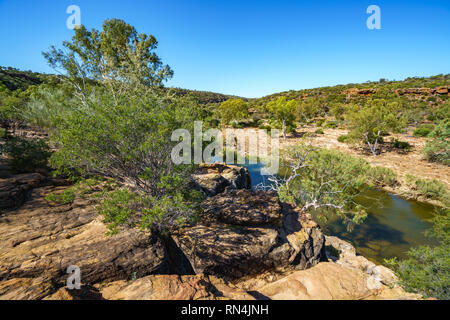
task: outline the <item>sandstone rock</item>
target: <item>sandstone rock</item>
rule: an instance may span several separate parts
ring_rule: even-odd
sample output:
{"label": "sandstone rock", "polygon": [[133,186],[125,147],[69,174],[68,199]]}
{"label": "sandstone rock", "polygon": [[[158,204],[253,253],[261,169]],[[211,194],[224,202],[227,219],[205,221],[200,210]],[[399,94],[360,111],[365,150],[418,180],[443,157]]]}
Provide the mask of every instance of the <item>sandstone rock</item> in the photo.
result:
{"label": "sandstone rock", "polygon": [[398,279],[392,270],[380,265],[376,265],[364,257],[357,255],[354,247],[349,243],[336,237],[326,236],[326,246],[330,246],[339,251],[339,255],[338,259],[332,259],[338,264],[344,267],[359,270],[363,272],[369,276],[368,283],[369,289],[379,289],[385,286],[392,288],[398,287]]}
{"label": "sandstone rock", "polygon": [[195,276],[161,275],[149,276],[133,281],[119,281],[108,284],[104,286],[98,286],[104,299],[113,300],[221,300],[225,299],[242,300],[255,300],[252,296],[240,289],[231,287],[221,280],[216,278],[200,275]]}
{"label": "sandstone rock", "polygon": [[215,197],[206,199],[202,204],[206,215],[225,223],[244,226],[258,226],[270,224],[276,225],[280,225],[282,216],[281,205],[276,193],[269,193],[263,194],[259,192],[244,190],[232,190]]}
{"label": "sandstone rock", "polygon": [[307,270],[297,271],[279,280],[255,289],[260,295],[273,300],[349,300],[372,299],[421,299],[418,295],[407,293],[400,288],[390,288],[380,284],[375,287],[372,286],[371,277],[366,273],[359,269],[347,267],[331,262],[323,262]]}
{"label": "sandstone rock", "polygon": [[[62,187],[42,187],[34,190],[30,199],[20,209],[7,211],[0,216],[0,281],[7,281],[15,278],[28,279],[40,277],[45,278],[47,282],[56,286],[64,285],[67,278],[66,270],[69,265],[77,265],[81,270],[81,279],[83,284],[92,284],[100,281],[125,279],[130,278],[132,274],[143,276],[154,273],[163,273],[168,271],[165,247],[161,240],[146,233],[136,230],[125,230],[117,235],[110,237],[106,236],[107,230],[94,208],[94,204],[86,200],[77,198],[72,204],[53,206],[45,201],[45,194],[63,189]],[[9,282],[0,285],[11,287]],[[9,296],[9,292],[5,292],[1,295]]]}
{"label": "sandstone rock", "polygon": [[52,292],[53,286],[49,279],[38,276],[34,278],[16,278],[4,281],[0,281],[0,300],[35,300],[43,298]]}
{"label": "sandstone rock", "polygon": [[261,191],[241,190],[229,190],[205,201],[205,206],[212,206],[211,210],[206,210],[206,219],[199,225],[181,230],[172,237],[185,256],[196,273],[203,273],[233,279],[275,268],[284,268],[291,267],[306,268],[319,263],[324,242],[324,237],[318,225],[307,215],[300,212],[287,205],[281,205],[277,197],[273,194]]}
{"label": "sandstone rock", "polygon": [[200,167],[199,172],[193,175],[194,187],[205,192],[209,196],[214,196],[224,191],[227,187],[237,189],[249,189],[251,186],[249,173],[245,168],[236,166],[217,163],[212,164],[201,164]]}
{"label": "sandstone rock", "polygon": [[321,263],[316,266],[307,270],[298,271],[282,279],[256,290],[261,294],[273,300],[329,300],[360,299],[370,296],[370,291],[365,285],[368,277],[363,273],[353,269],[345,268],[334,263]]}
{"label": "sandstone rock", "polygon": [[448,94],[449,92],[449,87],[445,86],[442,86],[435,88],[436,93],[441,94]]}

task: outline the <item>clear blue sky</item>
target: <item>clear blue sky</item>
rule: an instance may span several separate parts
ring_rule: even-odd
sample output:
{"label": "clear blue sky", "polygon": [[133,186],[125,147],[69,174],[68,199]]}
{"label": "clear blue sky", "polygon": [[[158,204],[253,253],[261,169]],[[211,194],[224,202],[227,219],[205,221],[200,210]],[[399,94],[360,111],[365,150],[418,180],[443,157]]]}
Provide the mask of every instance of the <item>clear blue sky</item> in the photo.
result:
{"label": "clear blue sky", "polygon": [[[120,18],[135,26],[139,32],[152,33],[159,41],[158,55],[175,70],[174,78],[167,84],[171,86],[233,94],[248,97],[257,97],[281,91],[372,80],[383,78],[400,80],[409,76],[426,76],[450,72],[450,0],[403,1],[395,0],[352,1],[348,0],[323,1],[251,0],[204,1],[176,0],[123,0],[119,1],[83,0],[0,0],[0,65],[42,72],[52,72],[41,55],[51,44],[60,45],[62,41],[70,39],[73,31],[66,29],[66,8],[73,3],[81,8],[81,21],[88,28],[100,28],[104,18]],[[366,9],[373,3],[381,8],[382,30],[369,30],[366,26]]]}

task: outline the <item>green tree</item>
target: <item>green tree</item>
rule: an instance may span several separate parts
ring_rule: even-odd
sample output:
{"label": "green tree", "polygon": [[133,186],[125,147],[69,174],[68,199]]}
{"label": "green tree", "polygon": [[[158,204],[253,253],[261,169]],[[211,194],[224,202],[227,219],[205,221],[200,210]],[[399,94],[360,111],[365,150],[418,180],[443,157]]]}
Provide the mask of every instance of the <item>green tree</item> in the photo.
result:
{"label": "green tree", "polygon": [[225,101],[219,105],[219,110],[220,116],[224,123],[228,124],[233,121],[237,121],[242,120],[248,118],[249,114],[248,109],[248,104],[241,99],[235,98]]}
{"label": "green tree", "polygon": [[280,172],[279,176],[269,178],[271,184],[263,187],[277,191],[282,201],[294,203],[303,211],[315,211],[320,215],[324,212],[319,209],[331,211],[342,219],[349,229],[354,225],[362,222],[366,216],[364,208],[356,204],[354,200],[364,188],[368,188],[368,174],[370,166],[366,161],[332,150],[318,148],[308,145],[299,145],[285,150],[283,156],[287,163],[284,172]]}
{"label": "green tree", "polygon": [[396,102],[388,102],[383,99],[375,99],[373,100],[369,100],[364,107],[355,106],[348,114],[347,119],[350,124],[350,130],[349,137],[356,141],[359,141],[367,144],[374,156],[377,155],[378,144],[382,141],[382,134],[388,132],[401,132],[406,125],[406,119],[401,116],[401,110],[400,105]]}
{"label": "green tree", "polygon": [[303,100],[297,105],[297,110],[298,120],[304,122],[309,122],[315,118],[317,116],[323,112],[321,112],[320,103],[320,99],[309,99],[311,98]]}
{"label": "green tree", "polygon": [[71,43],[65,42],[64,46],[69,50],[68,54],[54,48],[44,55],[51,66],[61,68],[64,74],[63,83],[54,90],[47,88],[36,91],[27,113],[31,120],[40,121],[48,126],[53,142],[59,149],[50,157],[50,164],[61,173],[77,176],[92,175],[115,179],[122,187],[103,195],[100,211],[113,232],[117,232],[119,225],[133,225],[165,232],[177,224],[187,222],[195,212],[198,195],[188,187],[189,166],[177,166],[172,162],[171,151],[176,142],[170,141],[173,130],[181,128],[192,129],[194,120],[202,120],[202,110],[194,100],[189,97],[179,98],[165,95],[165,90],[156,90],[171,73],[169,67],[163,67],[158,57],[150,51],[156,47],[156,41],[152,36],[138,35],[133,27],[122,21],[113,19],[105,21],[102,32],[95,31],[89,32],[84,28],[77,29]]}
{"label": "green tree", "polygon": [[[83,26],[76,29],[72,41],[64,41],[63,46],[66,50],[58,49],[52,46],[49,51],[42,53],[51,67],[65,75],[75,88],[83,103],[86,103],[86,98],[89,93],[90,83],[94,80],[108,85],[113,96],[120,94],[122,90],[129,90],[131,86],[144,86],[148,88],[162,87],[163,82],[171,78],[173,73],[169,66],[163,64],[161,60],[154,51],[157,47],[158,43],[155,36],[138,33],[134,27],[119,19],[111,19],[104,22],[102,32],[93,28],[90,32]],[[124,88],[124,84],[129,85]]]}
{"label": "green tree", "polygon": [[283,135],[284,139],[286,139],[286,129],[287,125],[291,125],[295,119],[295,113],[298,103],[296,100],[292,100],[288,101],[286,97],[280,97],[277,99],[272,101],[267,104],[266,108],[272,115],[275,119],[281,122]]}

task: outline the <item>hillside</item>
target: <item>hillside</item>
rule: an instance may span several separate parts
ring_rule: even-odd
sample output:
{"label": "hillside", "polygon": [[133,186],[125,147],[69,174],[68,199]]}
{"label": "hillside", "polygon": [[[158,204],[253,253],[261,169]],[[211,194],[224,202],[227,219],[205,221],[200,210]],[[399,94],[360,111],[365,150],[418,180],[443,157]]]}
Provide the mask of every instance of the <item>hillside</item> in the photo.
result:
{"label": "hillside", "polygon": [[450,74],[442,74],[428,77],[410,77],[404,80],[398,81],[390,81],[383,79],[374,82],[370,81],[363,83],[352,83],[341,85],[322,87],[311,89],[293,90],[272,94],[267,96],[251,100],[258,104],[273,100],[281,96],[285,96],[289,99],[296,99],[310,97],[335,97],[340,95],[345,96],[349,93],[356,92],[356,88],[362,95],[368,95],[380,92],[401,92],[405,89],[418,89],[422,88],[422,90],[411,90],[410,94],[430,93],[429,89],[450,85]]}

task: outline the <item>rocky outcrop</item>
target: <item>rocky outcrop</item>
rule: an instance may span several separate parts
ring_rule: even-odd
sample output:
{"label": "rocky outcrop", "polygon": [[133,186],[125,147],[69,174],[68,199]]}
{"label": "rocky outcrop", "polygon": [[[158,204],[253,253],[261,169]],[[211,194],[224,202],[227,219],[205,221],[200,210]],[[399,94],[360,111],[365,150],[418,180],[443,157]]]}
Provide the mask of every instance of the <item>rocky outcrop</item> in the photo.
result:
{"label": "rocky outcrop", "polygon": [[[435,88],[401,88],[394,91],[398,96],[405,95],[427,96],[432,95],[448,95],[450,91],[450,86],[440,86]],[[376,93],[378,89],[374,88],[364,88],[360,89],[356,88],[351,88],[341,92],[346,95],[347,99],[353,96],[368,96]]]}
{"label": "rocky outcrop", "polygon": [[326,237],[327,254],[329,258],[329,262],[322,262],[306,270],[288,272],[282,276],[271,273],[263,274],[236,284],[240,288],[253,291],[253,295],[262,299],[285,300],[345,300],[378,299],[421,299],[420,295],[408,293],[397,285],[397,279],[391,270],[383,266],[378,266],[361,256],[356,255],[356,250],[352,245],[336,237]]}
{"label": "rocky outcrop", "polygon": [[349,243],[343,240],[333,236],[326,236],[326,248],[333,248],[332,252],[338,252],[338,257],[334,256],[329,250],[327,254],[332,261],[346,268],[359,270],[365,273],[369,278],[367,284],[370,289],[379,289],[383,287],[383,285],[388,286],[395,286],[398,280],[394,273],[389,269],[383,266],[379,265],[378,266],[364,257],[356,254],[356,249]]}
{"label": "rocky outcrop", "polygon": [[449,89],[450,87],[446,86],[439,86],[441,87],[431,88],[404,88],[395,90],[396,95],[434,95],[438,94],[440,95],[449,93]]}
{"label": "rocky outcrop", "polygon": [[303,269],[319,263],[324,242],[324,236],[317,225],[310,216],[304,214],[288,205],[282,205],[275,194],[261,191],[227,189],[224,193],[208,199],[204,204],[206,209],[205,216],[201,223],[193,227],[183,229],[173,235],[174,240],[183,253],[195,272],[213,275],[230,279],[234,279],[272,269],[298,268]]}
{"label": "rocky outcrop", "polygon": [[214,196],[222,192],[227,188],[242,189],[249,189],[251,186],[250,176],[248,172],[245,168],[231,165],[227,165],[219,163],[214,163],[212,164],[201,164],[197,173],[193,175],[193,187],[206,193],[207,196]]}
{"label": "rocky outcrop", "polygon": [[[7,211],[0,215],[0,290],[8,298],[10,291],[25,290],[25,292],[18,292],[18,297],[42,297],[59,286],[63,286],[68,276],[65,272],[69,266],[76,265],[81,269],[83,283],[95,283],[100,281],[126,279],[130,278],[133,274],[139,277],[154,273],[168,273],[168,268],[165,247],[160,239],[135,229],[125,230],[117,235],[110,237],[106,236],[107,229],[98,215],[91,201],[78,198],[71,204],[59,205],[52,205],[45,200],[45,196],[51,192],[60,192],[64,187],[49,186],[34,189],[28,201],[19,209]],[[20,289],[22,283],[32,281],[50,284],[51,288],[44,290],[38,286],[30,286]]]}

